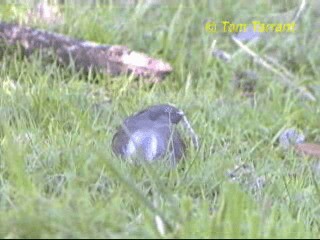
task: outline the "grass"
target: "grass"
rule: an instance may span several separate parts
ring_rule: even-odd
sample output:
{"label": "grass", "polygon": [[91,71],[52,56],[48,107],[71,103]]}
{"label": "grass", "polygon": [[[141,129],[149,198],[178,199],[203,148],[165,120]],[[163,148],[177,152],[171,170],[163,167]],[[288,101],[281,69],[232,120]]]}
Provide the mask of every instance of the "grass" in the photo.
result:
{"label": "grass", "polygon": [[[231,52],[236,50],[227,33],[209,34],[203,30],[206,19],[241,21],[263,20],[267,16],[292,9],[298,1],[195,1],[191,1],[153,7],[141,4],[135,7],[120,8],[110,5],[90,9],[73,6],[63,8],[67,23],[59,27],[40,26],[75,37],[110,44],[120,44],[166,60],[173,65],[174,71],[163,83],[152,85],[123,76],[116,77],[83,75],[70,68],[63,68],[36,55],[27,60],[10,50],[2,52],[0,65],[0,238],[7,238],[106,238],[153,238],[157,237],[192,238],[318,238],[320,234],[320,174],[314,167],[318,160],[298,156],[291,150],[285,152],[278,146],[277,137],[284,128],[293,127],[302,129],[310,142],[320,142],[319,114],[320,110],[318,102],[304,101],[292,90],[283,86],[277,76],[254,64],[246,54],[239,54],[230,65],[210,56],[212,41],[217,40],[217,47]],[[149,105],[170,102],[183,109],[201,139],[200,151],[189,148],[187,158],[173,170],[160,165],[133,166],[114,157],[110,145],[115,129],[123,118]],[[267,42],[257,44],[253,49],[263,54],[275,54],[280,62],[297,77],[296,85],[308,87],[319,100],[320,95],[318,66],[320,50],[317,14],[312,8],[303,14],[297,33],[291,34],[279,34]],[[234,88],[232,80],[235,73],[242,70],[254,70],[259,78],[253,100],[243,97],[240,90]],[[20,5],[5,5],[0,12],[0,20],[16,21],[25,15],[26,8]],[[227,176],[227,172],[244,163],[251,167],[234,182]],[[165,234],[161,235],[155,222],[157,214],[166,223]],[[264,187],[255,187],[257,177],[265,177]]]}

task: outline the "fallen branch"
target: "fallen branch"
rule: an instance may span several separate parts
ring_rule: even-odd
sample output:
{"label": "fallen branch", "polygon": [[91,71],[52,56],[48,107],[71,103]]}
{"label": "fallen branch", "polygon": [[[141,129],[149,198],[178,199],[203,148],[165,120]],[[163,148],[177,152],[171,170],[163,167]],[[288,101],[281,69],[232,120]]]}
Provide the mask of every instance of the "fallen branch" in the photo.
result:
{"label": "fallen branch", "polygon": [[96,71],[111,75],[128,74],[132,74],[137,77],[147,78],[151,82],[160,82],[166,75],[172,71],[172,67],[164,61],[152,58],[142,53],[133,51],[124,46],[114,46],[102,45],[92,42],[73,39],[64,35],[31,28],[15,24],[0,22],[0,41],[5,43],[5,45],[20,45],[26,54],[30,54],[36,51],[47,52],[53,51],[60,62],[66,65],[73,63],[78,70],[88,71],[92,69]]}

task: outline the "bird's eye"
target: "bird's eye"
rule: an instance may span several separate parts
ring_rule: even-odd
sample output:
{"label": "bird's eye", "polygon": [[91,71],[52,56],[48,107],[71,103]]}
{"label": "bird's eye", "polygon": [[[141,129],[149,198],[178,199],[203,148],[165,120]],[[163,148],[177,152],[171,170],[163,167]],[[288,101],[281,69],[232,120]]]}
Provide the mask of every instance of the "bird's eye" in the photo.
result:
{"label": "bird's eye", "polygon": [[165,112],[170,113],[171,113],[171,109],[172,110],[170,107],[166,107],[165,110]]}

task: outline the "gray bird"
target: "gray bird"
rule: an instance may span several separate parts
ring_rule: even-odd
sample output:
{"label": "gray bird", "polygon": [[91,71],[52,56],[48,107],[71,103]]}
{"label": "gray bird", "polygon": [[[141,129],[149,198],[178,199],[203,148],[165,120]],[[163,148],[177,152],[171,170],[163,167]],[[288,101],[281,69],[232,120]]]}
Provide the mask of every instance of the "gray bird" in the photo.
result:
{"label": "gray bird", "polygon": [[145,161],[152,162],[165,156],[167,153],[172,164],[176,164],[183,156],[185,151],[185,145],[175,127],[184,117],[184,113],[180,110],[173,106],[168,104],[157,105],[152,106],[133,115],[125,119],[121,126],[118,129],[112,140],[112,148],[114,153],[119,156],[126,159],[135,159],[139,161],[143,160]]}

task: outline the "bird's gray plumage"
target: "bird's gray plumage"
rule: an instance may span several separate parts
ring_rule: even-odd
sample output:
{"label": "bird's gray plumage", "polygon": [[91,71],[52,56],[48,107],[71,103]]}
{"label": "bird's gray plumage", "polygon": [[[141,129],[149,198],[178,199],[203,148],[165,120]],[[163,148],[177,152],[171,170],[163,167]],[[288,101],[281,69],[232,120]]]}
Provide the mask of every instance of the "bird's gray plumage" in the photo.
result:
{"label": "bird's gray plumage", "polygon": [[166,104],[155,105],[137,113],[136,114],[125,119],[122,125],[118,129],[113,138],[112,144],[112,148],[115,154],[120,156],[123,158],[133,158],[150,162],[163,157],[167,154],[171,160],[175,163],[182,158],[185,150],[185,146],[178,132],[175,128],[175,125],[179,123],[184,116],[183,112],[173,106]]}

